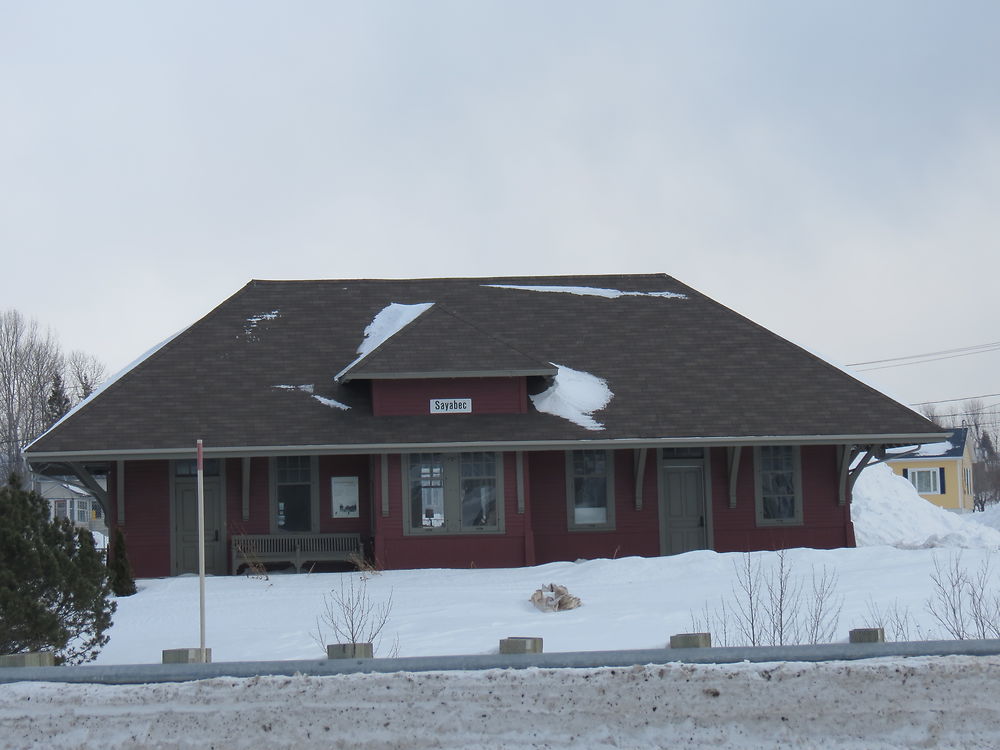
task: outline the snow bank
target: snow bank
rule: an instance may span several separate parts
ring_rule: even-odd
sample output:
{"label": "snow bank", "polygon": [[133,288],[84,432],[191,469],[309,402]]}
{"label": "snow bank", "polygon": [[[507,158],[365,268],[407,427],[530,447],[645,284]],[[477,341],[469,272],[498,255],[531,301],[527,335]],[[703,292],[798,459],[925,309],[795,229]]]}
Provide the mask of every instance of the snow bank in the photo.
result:
{"label": "snow bank", "polygon": [[964,516],[965,519],[978,523],[990,528],[1000,530],[1000,505],[990,505],[982,512],[978,512]]}
{"label": "snow bank", "polygon": [[895,474],[884,463],[865,468],[854,486],[852,514],[858,546],[888,545],[906,549],[941,547],[980,548],[1000,548],[1000,531],[968,520],[969,516],[961,516],[938,507],[919,496],[909,481]]}
{"label": "snow bank", "polygon": [[530,396],[535,408],[539,411],[566,419],[589,430],[602,430],[605,426],[593,418],[593,413],[606,407],[614,396],[605,380],[589,373],[553,363],[558,370],[551,386],[542,393]]}
{"label": "snow bank", "polygon": [[395,303],[390,303],[377,314],[365,329],[362,341],[356,350],[359,356],[335,376],[334,380],[339,381],[344,374],[383,343],[405,327],[431,307],[434,303],[405,304]]}
{"label": "snow bank", "polygon": [[706,665],[668,663],[627,668],[503,670],[294,677],[222,678],[197,682],[130,686],[24,683],[5,685],[0,693],[0,721],[4,747],[117,748],[363,748],[378,750],[428,748],[785,748],[844,748],[872,750],[915,747],[994,748],[1000,744],[1000,716],[994,694],[1000,658],[956,656],[856,662]]}
{"label": "snow bank", "polygon": [[622,297],[656,297],[670,299],[687,299],[685,294],[666,291],[623,291],[615,289],[588,287],[565,286],[489,284],[482,286],[527,291],[555,293],[566,293],[584,296],[596,296],[611,299],[616,299]]}

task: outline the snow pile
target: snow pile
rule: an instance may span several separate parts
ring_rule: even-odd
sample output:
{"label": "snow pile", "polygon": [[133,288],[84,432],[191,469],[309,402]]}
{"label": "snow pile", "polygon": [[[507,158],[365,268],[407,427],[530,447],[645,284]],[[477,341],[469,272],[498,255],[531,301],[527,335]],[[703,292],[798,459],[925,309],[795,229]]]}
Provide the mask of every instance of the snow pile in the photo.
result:
{"label": "snow pile", "polygon": [[584,296],[594,296],[612,299],[623,297],[656,297],[670,299],[687,299],[686,294],[666,291],[623,291],[615,289],[588,287],[565,286],[488,284],[483,286],[498,288],[540,292],[559,293],[566,293]]}
{"label": "snow pile", "polygon": [[964,517],[969,520],[976,522],[990,528],[1000,530],[1000,504],[989,505],[983,512],[977,512]]}
{"label": "snow pile", "polygon": [[431,307],[435,303],[404,304],[396,303],[390,303],[377,314],[369,325],[365,328],[363,340],[356,350],[359,356],[335,376],[334,380],[339,381],[344,374],[395,334],[404,328]]}
{"label": "snow pile", "polygon": [[530,396],[535,408],[539,411],[563,418],[589,430],[602,430],[605,426],[593,418],[593,413],[606,407],[614,395],[605,380],[589,373],[553,363],[558,370],[551,386],[542,393]]}
{"label": "snow pile", "polygon": [[970,521],[965,517],[950,512],[932,504],[919,496],[909,481],[895,474],[883,463],[866,468],[860,475],[854,487],[851,513],[858,546],[888,545],[909,549],[943,547],[978,548],[1000,548],[1000,531]]}
{"label": "snow pile", "polygon": [[855,662],[705,665],[671,663],[624,668],[502,670],[287,677],[221,678],[197,682],[126,686],[31,683],[6,684],[0,692],[0,722],[4,747],[31,748],[276,748],[367,748],[372,749],[465,748],[844,748],[874,750],[917,747],[994,748],[1000,744],[1000,724],[995,696],[1000,658],[957,656]]}

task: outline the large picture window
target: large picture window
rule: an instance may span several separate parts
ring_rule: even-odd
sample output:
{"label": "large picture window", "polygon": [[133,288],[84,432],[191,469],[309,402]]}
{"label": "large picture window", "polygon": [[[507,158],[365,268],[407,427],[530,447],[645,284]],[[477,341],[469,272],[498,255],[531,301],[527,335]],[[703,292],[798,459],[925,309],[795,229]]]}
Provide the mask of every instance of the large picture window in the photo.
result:
{"label": "large picture window", "polygon": [[570,529],[614,529],[614,504],[612,455],[609,451],[599,450],[570,451],[567,455],[567,483],[568,525]]}
{"label": "large picture window", "polygon": [[313,462],[310,456],[283,456],[274,458],[274,526],[279,530],[294,532],[308,532],[313,530],[313,505],[314,489]]}
{"label": "large picture window", "polygon": [[758,525],[790,525],[802,523],[802,501],[800,460],[798,448],[793,446],[762,446],[755,450],[756,496],[756,511]]}
{"label": "large picture window", "polygon": [[411,454],[408,461],[407,482],[409,494],[407,528],[409,533],[471,533],[502,530],[502,480],[501,461],[498,454],[490,452],[470,452],[457,454],[427,453]]}

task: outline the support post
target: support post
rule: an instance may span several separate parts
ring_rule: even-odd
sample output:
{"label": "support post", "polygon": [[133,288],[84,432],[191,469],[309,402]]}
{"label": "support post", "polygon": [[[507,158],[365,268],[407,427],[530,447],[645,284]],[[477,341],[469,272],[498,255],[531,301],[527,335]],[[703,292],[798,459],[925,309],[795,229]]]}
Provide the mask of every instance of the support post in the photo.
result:
{"label": "support post", "polygon": [[637,449],[635,460],[635,476],[634,480],[635,484],[635,493],[634,504],[636,512],[642,510],[643,504],[643,497],[645,469],[648,449],[644,448]]}
{"label": "support post", "polygon": [[125,522],[125,503],[124,482],[125,480],[124,461],[120,460],[116,462],[116,492],[117,514],[116,523],[123,526]]}
{"label": "support post", "polygon": [[205,533],[204,510],[204,482],[203,459],[203,441],[199,438],[196,443],[197,459],[197,499],[198,529],[199,601],[200,662],[207,663],[207,658],[205,627]]}
{"label": "support post", "polygon": [[250,517],[250,474],[251,460],[248,456],[241,459],[241,465],[242,521],[248,521]]}
{"label": "support post", "polygon": [[735,446],[727,450],[729,461],[729,508],[735,508],[737,504],[737,493],[739,470],[742,448],[741,446]]}

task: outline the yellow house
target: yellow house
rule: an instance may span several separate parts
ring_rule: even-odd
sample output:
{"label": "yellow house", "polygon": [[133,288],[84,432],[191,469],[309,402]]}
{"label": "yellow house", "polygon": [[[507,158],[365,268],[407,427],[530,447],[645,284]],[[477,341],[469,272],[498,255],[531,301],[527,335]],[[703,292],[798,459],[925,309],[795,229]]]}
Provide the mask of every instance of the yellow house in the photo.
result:
{"label": "yellow house", "polygon": [[905,455],[899,458],[886,460],[895,473],[908,479],[923,498],[943,508],[961,513],[974,511],[973,464],[974,460],[973,440],[968,439],[968,428],[959,428],[954,430],[946,442],[923,445],[913,452],[906,448],[889,450],[889,454],[896,453]]}

